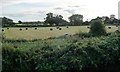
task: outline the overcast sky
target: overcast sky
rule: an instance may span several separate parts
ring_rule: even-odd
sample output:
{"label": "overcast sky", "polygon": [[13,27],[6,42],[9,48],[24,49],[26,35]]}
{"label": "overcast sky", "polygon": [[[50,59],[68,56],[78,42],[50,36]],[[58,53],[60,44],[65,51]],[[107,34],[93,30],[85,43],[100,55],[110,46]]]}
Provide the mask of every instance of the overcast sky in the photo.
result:
{"label": "overcast sky", "polygon": [[110,16],[111,14],[115,14],[117,19],[118,17],[118,1],[120,1],[120,0],[0,0],[0,11],[3,11],[1,12],[3,13],[0,12],[0,16],[5,16],[10,18],[14,20],[15,21],[21,20],[24,21],[43,21],[46,16],[46,13],[51,12],[55,13],[56,14],[60,14],[64,16],[64,19],[68,20],[67,18],[73,14],[82,14],[84,16],[84,20],[89,20],[93,18],[96,18],[98,16]]}

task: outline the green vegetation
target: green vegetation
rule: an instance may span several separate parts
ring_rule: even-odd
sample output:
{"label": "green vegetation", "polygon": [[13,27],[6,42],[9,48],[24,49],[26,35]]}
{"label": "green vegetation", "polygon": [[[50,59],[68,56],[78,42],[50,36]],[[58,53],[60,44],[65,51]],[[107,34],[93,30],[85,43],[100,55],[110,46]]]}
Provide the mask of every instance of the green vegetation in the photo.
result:
{"label": "green vegetation", "polygon": [[81,38],[81,36],[65,37],[60,37],[52,39],[40,40],[29,40],[31,41],[25,40],[3,40],[3,46],[2,50],[3,60],[3,72],[49,72],[72,72],[72,71],[79,72],[109,72],[113,71],[115,72],[119,72],[120,62],[120,34],[118,33],[113,33],[107,36],[95,37],[89,37]]}
{"label": "green vegetation", "polygon": [[67,25],[69,23],[65,20],[64,20],[62,15],[56,15],[56,17],[53,13],[49,13],[45,15],[47,15],[47,16],[45,20],[45,24],[50,24],[50,26],[54,26],[54,23],[57,27],[59,24],[59,26],[63,25]]}
{"label": "green vegetation", "polygon": [[94,34],[95,35],[105,35],[106,33],[105,25],[104,24],[103,25],[101,21],[97,20],[95,21],[93,21],[90,28],[90,33]]}
{"label": "green vegetation", "polygon": [[83,24],[83,15],[75,14],[74,14],[68,18],[70,22],[70,25],[74,25],[77,26],[78,24],[78,26]]}
{"label": "green vegetation", "polygon": [[[64,19],[62,15],[58,15],[51,13],[47,13],[46,16],[42,22],[40,21],[24,22],[20,20],[19,19],[18,23],[14,23],[12,19],[6,18],[7,17],[0,18],[2,25],[1,31],[2,31],[0,38],[2,39],[2,72],[119,72],[120,66],[120,28],[119,23],[120,25],[120,20],[116,19],[113,15],[109,17],[105,16],[101,17],[98,17],[89,21],[88,20],[84,21],[83,20],[84,16],[80,14],[74,14],[69,17],[68,16],[69,22],[65,20]],[[66,11],[68,10],[63,10]]]}

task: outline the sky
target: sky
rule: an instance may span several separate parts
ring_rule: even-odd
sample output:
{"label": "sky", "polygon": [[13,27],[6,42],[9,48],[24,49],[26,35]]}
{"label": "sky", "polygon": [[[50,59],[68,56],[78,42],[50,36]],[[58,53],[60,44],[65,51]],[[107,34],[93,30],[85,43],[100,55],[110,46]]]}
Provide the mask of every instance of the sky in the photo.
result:
{"label": "sky", "polygon": [[47,13],[51,12],[55,14],[59,14],[63,16],[65,20],[69,21],[68,20],[68,16],[69,17],[73,14],[82,14],[84,18],[84,22],[86,20],[90,20],[97,17],[98,16],[102,17],[103,16],[110,16],[112,14],[116,15],[116,18],[118,18],[118,1],[120,1],[120,0],[0,0],[0,17],[1,17],[5,16],[14,20],[14,22],[16,22],[20,20],[23,21],[44,21],[44,17],[45,18]]}

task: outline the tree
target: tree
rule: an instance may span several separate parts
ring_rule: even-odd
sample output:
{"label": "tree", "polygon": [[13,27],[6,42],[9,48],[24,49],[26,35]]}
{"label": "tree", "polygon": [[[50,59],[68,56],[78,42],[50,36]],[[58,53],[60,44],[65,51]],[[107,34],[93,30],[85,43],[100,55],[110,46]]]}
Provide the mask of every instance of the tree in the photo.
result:
{"label": "tree", "polygon": [[71,25],[82,25],[83,21],[83,15],[75,14],[69,17],[69,22],[70,20]]}
{"label": "tree", "polygon": [[91,20],[90,23],[96,21],[97,20],[102,21],[102,17],[97,16],[99,17],[96,18]]}
{"label": "tree", "polygon": [[46,15],[48,16],[46,17],[44,22],[46,23],[50,23],[48,24],[53,25],[53,13],[47,13]]}
{"label": "tree", "polygon": [[91,24],[90,33],[94,35],[102,35],[106,34],[106,31],[104,23],[103,25],[102,22],[99,20],[95,20],[91,22]]}
{"label": "tree", "polygon": [[118,25],[120,25],[120,20],[118,20]]}
{"label": "tree", "polygon": [[114,18],[115,19],[111,20],[111,24],[116,25],[118,23],[118,19]]}
{"label": "tree", "polygon": [[85,21],[84,23],[83,21],[83,25],[89,25],[91,23],[89,21]]}
{"label": "tree", "polygon": [[111,18],[107,17],[108,16],[104,16],[102,17],[98,17],[94,19],[93,19],[90,21],[96,20],[100,20],[105,24],[110,24],[114,25],[118,24],[118,19],[114,18],[115,17]]}
{"label": "tree", "polygon": [[21,24],[22,24],[22,21],[19,20],[18,23]]}
{"label": "tree", "polygon": [[10,26],[14,26],[14,24],[13,20],[5,17],[1,18],[0,19],[2,23],[2,26],[5,27]]}
{"label": "tree", "polygon": [[56,17],[53,13],[49,13],[45,15],[47,15],[47,17],[45,19],[45,23],[48,23],[52,26],[54,24],[58,26],[59,25],[64,25],[62,24],[66,25],[64,24],[68,22],[64,20],[62,15],[56,15]]}
{"label": "tree", "polygon": [[111,21],[109,17],[105,17],[104,24],[110,24]]}

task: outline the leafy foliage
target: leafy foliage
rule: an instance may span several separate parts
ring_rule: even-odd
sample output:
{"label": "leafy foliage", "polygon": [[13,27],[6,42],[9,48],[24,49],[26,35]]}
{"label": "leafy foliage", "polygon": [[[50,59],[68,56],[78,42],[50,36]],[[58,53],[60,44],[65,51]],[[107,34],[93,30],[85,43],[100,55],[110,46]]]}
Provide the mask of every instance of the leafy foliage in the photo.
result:
{"label": "leafy foliage", "polygon": [[91,24],[90,34],[91,33],[94,35],[105,35],[106,34],[106,30],[104,25],[102,24],[100,20],[94,20]]}
{"label": "leafy foliage", "polygon": [[[68,72],[73,71],[80,72],[78,71],[85,72],[91,71],[88,69],[93,69],[93,71],[91,72],[98,72],[103,69],[100,67],[108,67],[108,65],[113,64],[119,64],[118,68],[119,66],[120,68],[120,34],[115,33],[108,36],[94,37],[92,37],[83,39],[77,38],[59,38],[43,40],[34,41],[16,41],[18,42],[12,41],[13,42],[7,41],[3,41],[3,53],[2,51],[3,57],[3,72],[43,72],[47,72],[47,71],[51,72],[62,71],[62,72],[66,71]],[[15,48],[14,49],[14,45],[16,45],[19,47]],[[109,71],[107,70],[105,71],[100,71],[100,72],[104,72]],[[87,70],[89,70],[88,71],[84,71]],[[115,72],[117,72],[116,70]],[[118,69],[119,71],[119,68]]]}
{"label": "leafy foliage", "polygon": [[75,14],[69,17],[69,19],[71,24],[74,25],[82,25],[83,21],[83,15]]}
{"label": "leafy foliage", "polygon": [[56,15],[55,17],[53,13],[49,13],[45,15],[47,15],[45,22],[46,23],[50,24],[52,27],[55,23],[57,26],[62,25],[66,25],[68,22],[65,20],[64,20],[62,15]]}

